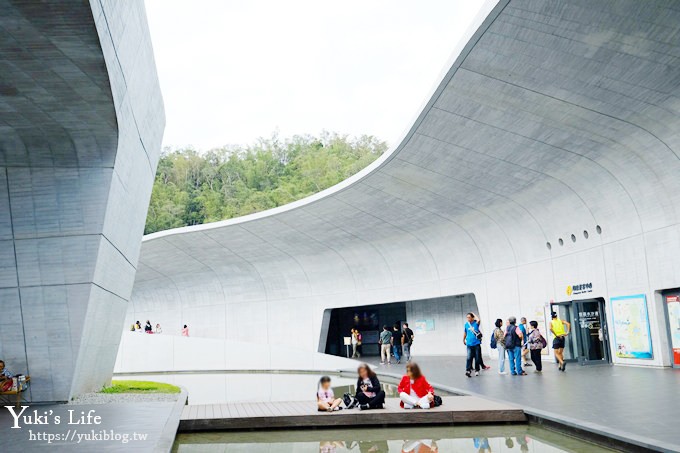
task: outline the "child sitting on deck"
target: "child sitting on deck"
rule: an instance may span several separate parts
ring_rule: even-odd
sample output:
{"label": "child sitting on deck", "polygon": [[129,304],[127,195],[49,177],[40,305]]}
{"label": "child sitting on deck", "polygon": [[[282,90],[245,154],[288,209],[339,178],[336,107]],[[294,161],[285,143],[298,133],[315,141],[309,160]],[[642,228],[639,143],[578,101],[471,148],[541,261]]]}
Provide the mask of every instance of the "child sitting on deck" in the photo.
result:
{"label": "child sitting on deck", "polygon": [[329,412],[341,410],[340,404],[342,403],[342,399],[338,398],[336,399],[332,388],[331,387],[331,378],[328,376],[323,376],[319,382],[317,393],[317,402],[319,411],[327,411]]}

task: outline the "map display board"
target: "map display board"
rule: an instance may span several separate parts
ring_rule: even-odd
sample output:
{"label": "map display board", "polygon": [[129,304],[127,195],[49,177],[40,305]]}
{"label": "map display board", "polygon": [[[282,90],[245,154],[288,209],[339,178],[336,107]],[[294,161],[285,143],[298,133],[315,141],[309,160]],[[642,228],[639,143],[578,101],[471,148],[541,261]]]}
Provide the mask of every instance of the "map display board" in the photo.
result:
{"label": "map display board", "polygon": [[613,314],[614,339],[616,356],[621,358],[652,359],[653,355],[652,344],[646,300],[645,294],[617,297],[611,298],[612,316]]}
{"label": "map display board", "polygon": [[434,319],[428,319],[424,320],[417,320],[412,323],[414,332],[418,334],[423,334],[429,331],[435,331],[435,326]]}

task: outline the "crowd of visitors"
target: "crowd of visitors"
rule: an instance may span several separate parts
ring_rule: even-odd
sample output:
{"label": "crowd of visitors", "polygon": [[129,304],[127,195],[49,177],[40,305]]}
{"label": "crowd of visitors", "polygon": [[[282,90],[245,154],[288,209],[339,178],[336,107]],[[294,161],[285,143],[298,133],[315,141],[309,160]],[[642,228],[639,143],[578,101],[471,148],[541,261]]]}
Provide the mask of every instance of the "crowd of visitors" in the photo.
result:
{"label": "crowd of visitors", "polygon": [[[151,321],[147,320],[143,328],[139,320],[130,326],[130,331],[137,332],[143,332],[149,334],[159,334],[163,333],[160,323],[156,323],[155,327],[153,327]],[[181,336],[189,337],[189,330],[186,324],[181,330]]]}
{"label": "crowd of visitors", "polygon": [[137,321],[131,326],[130,331],[143,332],[149,334],[162,334],[162,329],[159,323],[156,324],[155,329],[151,324],[150,320],[147,320],[145,325],[143,328],[139,320]]}
{"label": "crowd of visitors", "polygon": [[[505,326],[502,319],[496,319],[495,326],[490,342],[490,348],[498,350],[499,366],[499,374],[507,374],[505,369],[506,355],[508,360],[510,375],[526,375],[524,368],[534,366],[536,374],[543,371],[541,351],[548,346],[544,335],[539,329],[537,320],[528,323],[526,318],[522,317],[518,326],[516,317],[512,316],[506,320]],[[481,360],[481,342],[483,335],[480,329],[480,321],[478,316],[473,313],[468,313],[464,329],[463,341],[467,348],[466,375],[472,377],[472,360]],[[551,312],[550,330],[554,337],[553,347],[560,371],[565,371],[566,366],[563,356],[565,338],[570,332],[571,327],[569,322],[559,319],[557,312]],[[479,366],[475,364],[475,375],[479,375]],[[529,363],[528,358],[534,363]]]}
{"label": "crowd of visitors", "polygon": [[414,339],[414,332],[409,328],[408,323],[404,322],[400,324],[396,322],[391,329],[385,324],[379,335],[379,341],[381,360],[381,364],[392,364],[392,358],[393,356],[397,364],[401,363],[402,358],[409,363],[411,359],[411,349]]}

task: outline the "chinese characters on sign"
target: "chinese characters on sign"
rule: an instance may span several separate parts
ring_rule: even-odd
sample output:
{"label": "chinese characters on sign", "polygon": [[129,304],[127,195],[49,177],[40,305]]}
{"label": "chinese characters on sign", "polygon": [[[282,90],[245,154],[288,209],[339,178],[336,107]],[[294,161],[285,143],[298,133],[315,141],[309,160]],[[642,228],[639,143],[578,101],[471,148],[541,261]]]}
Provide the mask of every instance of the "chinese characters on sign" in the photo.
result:
{"label": "chinese characters on sign", "polygon": [[588,311],[586,312],[579,312],[578,314],[580,327],[584,329],[600,329],[600,316],[599,311]]}
{"label": "chinese characters on sign", "polygon": [[571,285],[567,287],[566,292],[568,296],[581,294],[592,293],[593,289],[593,282],[583,283],[579,284]]}

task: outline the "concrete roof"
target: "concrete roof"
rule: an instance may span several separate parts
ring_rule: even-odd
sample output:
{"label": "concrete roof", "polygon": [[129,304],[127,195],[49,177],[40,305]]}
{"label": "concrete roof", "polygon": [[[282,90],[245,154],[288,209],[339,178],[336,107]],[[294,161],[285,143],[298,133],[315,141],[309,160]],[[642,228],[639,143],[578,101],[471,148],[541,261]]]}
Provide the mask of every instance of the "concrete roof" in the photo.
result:
{"label": "concrete roof", "polygon": [[[547,265],[562,257],[560,268],[569,268],[568,256],[677,225],[680,208],[680,127],[680,7],[675,1],[598,0],[506,0],[489,2],[470,36],[401,143],[364,173],[319,195],[282,208],[239,219],[163,232],[145,237],[132,298],[134,311],[185,310],[185,320],[203,306],[251,301],[289,301],[349,294],[353,303],[378,302],[467,292],[469,278],[482,275],[493,280],[495,273],[520,266]],[[515,287],[518,276],[508,279]]]}

